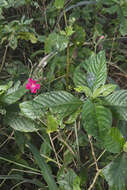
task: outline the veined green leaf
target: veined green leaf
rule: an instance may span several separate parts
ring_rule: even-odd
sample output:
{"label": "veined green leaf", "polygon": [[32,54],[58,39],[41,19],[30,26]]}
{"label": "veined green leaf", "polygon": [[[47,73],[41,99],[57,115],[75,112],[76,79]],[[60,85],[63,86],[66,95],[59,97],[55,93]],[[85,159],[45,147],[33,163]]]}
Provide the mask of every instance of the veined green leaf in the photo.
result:
{"label": "veined green leaf", "polygon": [[52,33],[46,38],[45,43],[45,53],[50,53],[56,51],[54,52],[58,52],[62,51],[67,47],[68,41],[67,37],[63,35],[58,34],[54,32]]}
{"label": "veined green leaf", "polygon": [[107,96],[106,98],[105,96],[105,99],[108,105],[122,107],[127,107],[127,90],[117,90],[119,91],[116,91],[112,94]]}
{"label": "veined green leaf", "polygon": [[7,95],[8,94],[4,94],[1,98],[1,102],[5,103],[6,104],[12,104],[19,100],[27,91],[23,85],[22,87],[21,87],[16,91],[12,93]]}
{"label": "veined green leaf", "polygon": [[117,86],[112,84],[107,84],[99,88],[94,91],[92,96],[93,98],[97,98],[99,96],[106,96],[110,94],[110,93],[114,91]]}
{"label": "veined green leaf", "polygon": [[106,149],[107,150],[110,152],[115,153],[119,153],[122,149],[125,142],[125,141],[123,137],[119,130],[120,129],[115,128],[111,128],[107,134],[106,133],[103,139],[102,145],[103,143],[103,145]]}
{"label": "veined green leaf", "polygon": [[85,71],[83,73],[82,65],[81,65],[77,67],[74,72],[73,79],[75,86],[86,86],[87,84],[86,80],[86,76]]}
{"label": "veined green leaf", "polygon": [[88,133],[89,134],[97,138],[102,139],[111,127],[112,123],[112,115],[109,109],[104,107],[105,106],[97,105],[93,103],[89,100],[87,100],[84,104],[83,106],[82,117],[83,124],[84,128]]}
{"label": "veined green leaf", "polygon": [[110,187],[113,188],[113,186],[115,190],[126,190],[127,185],[126,181],[127,183],[127,157],[126,153],[124,153],[120,155],[114,160],[103,169],[102,172],[106,179]]}
{"label": "veined green leaf", "polygon": [[126,141],[127,141],[127,121],[121,120],[120,120],[117,125],[118,128]]}
{"label": "veined green leaf", "polygon": [[50,109],[54,112],[52,113],[57,113],[63,115],[63,116],[67,116],[72,113],[74,112],[82,105],[82,101],[78,99],[71,94],[67,92],[63,91],[50,91],[52,92],[45,93],[38,96],[34,99],[34,101],[41,105],[42,105],[42,107],[46,109],[47,108],[52,108]]}
{"label": "veined green leaf", "polygon": [[125,107],[116,107],[116,111],[119,115],[121,119],[127,121],[127,106]]}
{"label": "veined green leaf", "polygon": [[17,116],[13,115],[15,116],[11,116],[6,119],[5,123],[12,127],[15,131],[16,130],[23,132],[31,132],[38,131],[39,129],[38,125],[33,121],[27,118],[21,116]]}
{"label": "veined green leaf", "polygon": [[43,156],[42,158],[39,152],[32,144],[28,142],[29,143],[27,143],[31,151],[32,152],[35,159],[38,165],[41,170],[41,172],[43,176],[45,181],[47,182],[49,190],[58,190],[57,186],[52,176],[50,171],[49,170],[48,166],[43,158]]}
{"label": "veined green leaf", "polygon": [[87,65],[86,69],[87,67],[87,82],[89,86],[90,87],[94,90],[93,91],[100,87],[101,86],[105,84],[107,76],[107,69],[106,62],[105,53],[106,52],[102,51],[100,52],[96,55],[93,54],[85,63]]}
{"label": "veined green leaf", "polygon": [[33,120],[36,119],[40,118],[44,115],[44,111],[45,111],[42,105],[38,103],[33,100],[34,101],[26,101],[22,103],[19,104],[21,112],[27,117]]}
{"label": "veined green leaf", "polygon": [[11,80],[9,83],[4,85],[0,85],[0,95],[4,93],[6,91],[12,86],[13,82]]}
{"label": "veined green leaf", "polygon": [[84,92],[87,97],[91,97],[92,95],[92,93],[89,87],[85,86],[79,86],[74,89],[78,92],[84,93],[82,92]]}

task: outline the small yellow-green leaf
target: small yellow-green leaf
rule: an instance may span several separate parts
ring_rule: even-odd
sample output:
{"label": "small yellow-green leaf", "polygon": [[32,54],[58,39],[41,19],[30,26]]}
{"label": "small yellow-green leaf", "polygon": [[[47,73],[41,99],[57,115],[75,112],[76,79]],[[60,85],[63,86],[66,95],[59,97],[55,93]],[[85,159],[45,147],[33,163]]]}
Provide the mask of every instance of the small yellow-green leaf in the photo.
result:
{"label": "small yellow-green leaf", "polygon": [[73,26],[68,26],[65,28],[66,34],[67,36],[71,36],[74,32],[73,28],[71,27]]}
{"label": "small yellow-green leaf", "polygon": [[52,115],[48,115],[47,120],[47,133],[51,133],[57,131],[58,125],[56,118]]}
{"label": "small yellow-green leaf", "polygon": [[74,89],[78,92],[84,93],[82,92],[84,92],[86,96],[91,97],[92,96],[92,92],[91,92],[90,88],[89,88],[86,86],[79,86],[75,88]]}
{"label": "small yellow-green leaf", "polygon": [[100,96],[106,96],[113,92],[117,86],[112,84],[107,84],[99,88],[94,91],[92,96],[94,99]]}
{"label": "small yellow-green leaf", "polygon": [[62,9],[64,6],[64,0],[55,0],[55,3],[54,4],[57,9]]}
{"label": "small yellow-green leaf", "polygon": [[127,142],[126,142],[123,147],[123,151],[126,152],[127,152]]}

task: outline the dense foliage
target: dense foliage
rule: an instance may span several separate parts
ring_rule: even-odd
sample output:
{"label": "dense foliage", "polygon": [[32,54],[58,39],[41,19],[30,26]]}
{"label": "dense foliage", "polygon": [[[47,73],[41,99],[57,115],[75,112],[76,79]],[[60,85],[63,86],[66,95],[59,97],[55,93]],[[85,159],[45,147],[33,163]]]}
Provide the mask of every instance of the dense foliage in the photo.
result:
{"label": "dense foliage", "polygon": [[0,0],[0,52],[1,56],[0,75],[0,137],[1,141],[0,146],[0,189],[5,190],[9,189],[26,190],[93,190],[127,190],[127,114],[127,87],[126,83],[127,73],[126,47],[127,39],[127,0],[121,0],[45,0]]}

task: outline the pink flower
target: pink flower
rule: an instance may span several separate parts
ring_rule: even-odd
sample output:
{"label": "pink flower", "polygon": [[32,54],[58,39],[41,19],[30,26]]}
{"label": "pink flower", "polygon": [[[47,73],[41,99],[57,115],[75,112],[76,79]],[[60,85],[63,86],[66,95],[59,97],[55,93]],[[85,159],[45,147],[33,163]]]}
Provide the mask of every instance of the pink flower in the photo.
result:
{"label": "pink flower", "polygon": [[99,40],[100,40],[104,39],[104,35],[102,35]]}
{"label": "pink flower", "polygon": [[27,87],[25,88],[31,90],[31,93],[36,93],[38,89],[39,91],[40,87],[40,84],[35,83],[38,81],[31,79],[33,78],[29,78],[28,81],[28,82],[25,87]]}

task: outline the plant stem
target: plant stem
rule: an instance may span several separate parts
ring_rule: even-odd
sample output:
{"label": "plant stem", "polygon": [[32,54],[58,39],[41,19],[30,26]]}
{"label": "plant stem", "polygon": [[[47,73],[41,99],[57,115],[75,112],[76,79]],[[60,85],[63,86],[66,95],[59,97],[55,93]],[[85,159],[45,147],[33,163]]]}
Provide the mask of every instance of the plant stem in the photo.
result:
{"label": "plant stem", "polygon": [[0,73],[2,71],[6,58],[7,52],[9,45],[6,45],[6,46],[3,58],[2,63],[0,69]]}
{"label": "plant stem", "polygon": [[61,163],[60,165],[59,161],[56,150],[55,149],[52,139],[50,133],[49,136],[53,150],[54,151],[57,162],[59,169],[61,168]]}
{"label": "plant stem", "polygon": [[67,49],[67,58],[66,71],[66,89],[68,89],[69,85],[69,78],[70,64],[70,57],[69,48],[69,44],[68,42]]}

